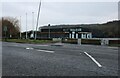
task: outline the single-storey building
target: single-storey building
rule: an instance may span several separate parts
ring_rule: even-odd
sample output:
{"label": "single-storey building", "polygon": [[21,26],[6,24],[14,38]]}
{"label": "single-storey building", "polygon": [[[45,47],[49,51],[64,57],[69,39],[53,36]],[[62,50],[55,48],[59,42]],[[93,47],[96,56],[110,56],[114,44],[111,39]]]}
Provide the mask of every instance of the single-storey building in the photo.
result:
{"label": "single-storey building", "polygon": [[39,27],[39,33],[37,33],[37,38],[70,38],[74,39],[83,38],[88,38],[86,39],[92,38],[92,32],[89,31],[89,29],[79,26],[75,26],[73,25],[69,26],[65,25],[54,26],[50,26],[50,24],[47,26],[45,26]]}

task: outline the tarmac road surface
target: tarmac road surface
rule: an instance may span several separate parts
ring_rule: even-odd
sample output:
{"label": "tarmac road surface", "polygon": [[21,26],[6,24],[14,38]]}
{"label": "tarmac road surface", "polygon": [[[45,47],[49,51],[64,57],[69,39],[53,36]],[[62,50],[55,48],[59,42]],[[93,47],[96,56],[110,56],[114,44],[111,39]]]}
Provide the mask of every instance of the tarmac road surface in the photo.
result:
{"label": "tarmac road surface", "polygon": [[59,44],[61,43],[53,44],[27,44],[13,43],[3,42],[2,45],[2,75],[5,76],[118,76],[118,48],[116,47],[101,46],[91,45],[85,45],[67,44]]}

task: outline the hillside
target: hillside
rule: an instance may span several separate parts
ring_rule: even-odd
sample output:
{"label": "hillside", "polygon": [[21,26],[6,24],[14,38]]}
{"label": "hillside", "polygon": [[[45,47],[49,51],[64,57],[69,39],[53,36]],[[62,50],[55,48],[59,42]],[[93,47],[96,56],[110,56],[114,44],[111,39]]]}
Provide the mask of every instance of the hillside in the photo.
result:
{"label": "hillside", "polygon": [[78,26],[89,29],[89,31],[93,33],[93,37],[102,38],[120,38],[119,31],[119,25],[118,24],[120,23],[120,19],[118,22],[118,20],[116,21],[112,21],[102,24],[85,24],[71,25],[54,25],[57,26],[74,26],[78,27]]}
{"label": "hillside", "polygon": [[98,37],[111,38],[120,38],[119,31],[119,25],[120,21],[111,21],[113,22],[108,22],[103,24],[99,24],[91,25],[86,26],[87,29],[88,27],[93,34],[93,37]]}

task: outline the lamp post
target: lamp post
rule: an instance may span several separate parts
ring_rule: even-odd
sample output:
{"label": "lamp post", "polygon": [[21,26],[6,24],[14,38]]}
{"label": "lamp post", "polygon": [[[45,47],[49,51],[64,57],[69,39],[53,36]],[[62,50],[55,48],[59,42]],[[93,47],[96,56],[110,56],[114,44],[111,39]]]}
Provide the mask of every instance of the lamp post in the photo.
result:
{"label": "lamp post", "polygon": [[7,26],[4,26],[5,37],[5,41],[7,38]]}
{"label": "lamp post", "polygon": [[26,14],[26,40],[27,38],[27,12]]}
{"label": "lamp post", "polygon": [[21,38],[21,15],[20,17],[20,40]]}
{"label": "lamp post", "polygon": [[50,38],[50,24],[48,24],[49,30],[49,35],[48,33],[49,36],[49,40]]}
{"label": "lamp post", "polygon": [[33,35],[33,39],[34,37],[34,12],[32,12],[32,16],[33,16],[32,21],[32,25],[33,33],[32,31]]}

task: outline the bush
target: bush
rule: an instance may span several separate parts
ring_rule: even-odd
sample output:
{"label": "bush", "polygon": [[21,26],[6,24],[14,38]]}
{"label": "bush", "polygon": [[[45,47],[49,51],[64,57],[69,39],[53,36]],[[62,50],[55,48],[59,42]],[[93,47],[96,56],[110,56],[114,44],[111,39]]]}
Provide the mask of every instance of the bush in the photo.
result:
{"label": "bush", "polygon": [[120,47],[120,40],[109,40],[109,46],[115,46]]}
{"label": "bush", "polygon": [[62,39],[62,43],[66,43],[77,44],[77,39]]}
{"label": "bush", "polygon": [[109,40],[109,44],[120,44],[120,40]]}

